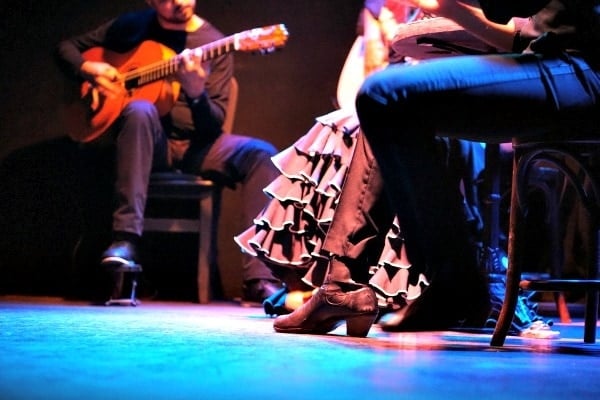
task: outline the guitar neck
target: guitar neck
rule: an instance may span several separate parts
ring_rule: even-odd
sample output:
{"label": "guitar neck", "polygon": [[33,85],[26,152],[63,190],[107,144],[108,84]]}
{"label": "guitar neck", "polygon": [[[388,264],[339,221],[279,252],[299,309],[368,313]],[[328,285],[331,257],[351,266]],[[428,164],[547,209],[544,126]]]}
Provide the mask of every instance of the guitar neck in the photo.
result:
{"label": "guitar neck", "polygon": [[[278,24],[249,30],[231,35],[190,50],[200,56],[202,62],[236,50],[247,51],[258,51],[264,53],[270,52],[284,45],[287,40],[288,33],[284,24]],[[181,53],[168,59],[158,61],[130,71],[124,74],[123,80],[126,88],[131,89],[153,82],[161,80],[175,73],[179,68],[182,55]]]}
{"label": "guitar neck", "polygon": [[[161,80],[167,78],[178,71],[181,61],[181,54],[178,54],[168,59],[155,62],[128,72],[123,75],[123,79],[126,89],[133,89],[149,83]],[[237,34],[235,34],[192,49],[191,51],[199,54],[203,62],[239,49]]]}

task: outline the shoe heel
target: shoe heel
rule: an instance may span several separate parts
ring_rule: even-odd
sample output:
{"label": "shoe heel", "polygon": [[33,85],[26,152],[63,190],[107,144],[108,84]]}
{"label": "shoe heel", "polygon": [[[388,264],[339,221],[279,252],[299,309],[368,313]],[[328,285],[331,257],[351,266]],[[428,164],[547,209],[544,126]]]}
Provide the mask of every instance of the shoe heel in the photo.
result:
{"label": "shoe heel", "polygon": [[357,337],[366,337],[369,331],[377,316],[377,313],[371,314],[362,315],[351,317],[346,319],[346,327],[348,336]]}

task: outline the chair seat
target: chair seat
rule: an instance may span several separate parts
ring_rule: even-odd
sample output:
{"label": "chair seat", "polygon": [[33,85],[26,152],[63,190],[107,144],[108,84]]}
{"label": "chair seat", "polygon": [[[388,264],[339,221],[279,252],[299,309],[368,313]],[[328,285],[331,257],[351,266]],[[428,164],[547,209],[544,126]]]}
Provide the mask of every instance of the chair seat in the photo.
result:
{"label": "chair seat", "polygon": [[211,193],[215,189],[216,185],[213,181],[205,179],[196,175],[183,173],[174,171],[175,172],[166,172],[154,173],[150,175],[149,197],[177,199],[198,199]]}

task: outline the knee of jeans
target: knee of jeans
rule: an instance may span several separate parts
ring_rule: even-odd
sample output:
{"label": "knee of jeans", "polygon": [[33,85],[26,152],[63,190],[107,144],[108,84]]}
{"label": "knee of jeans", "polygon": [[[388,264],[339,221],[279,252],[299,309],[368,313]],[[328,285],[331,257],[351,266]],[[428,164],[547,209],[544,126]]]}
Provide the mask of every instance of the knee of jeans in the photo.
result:
{"label": "knee of jeans", "polygon": [[123,110],[122,115],[123,116],[129,119],[135,119],[140,121],[158,121],[160,117],[157,110],[155,105],[151,102],[146,100],[133,100],[126,105]]}
{"label": "knee of jeans", "polygon": [[363,82],[357,94],[356,101],[362,100],[366,100],[382,102],[383,98],[382,93],[382,88],[384,87],[384,83],[381,73],[376,73],[367,77]]}
{"label": "knee of jeans", "polygon": [[265,157],[269,158],[275,155],[277,152],[276,148],[270,143],[264,140],[258,139],[252,139],[247,145],[247,149],[254,154]]}

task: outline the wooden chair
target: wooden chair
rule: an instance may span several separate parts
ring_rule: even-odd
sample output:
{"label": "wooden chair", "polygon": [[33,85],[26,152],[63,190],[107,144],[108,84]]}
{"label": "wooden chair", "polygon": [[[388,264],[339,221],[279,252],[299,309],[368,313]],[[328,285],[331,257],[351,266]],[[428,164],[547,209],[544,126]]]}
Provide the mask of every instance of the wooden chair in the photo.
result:
{"label": "wooden chair", "polygon": [[[586,294],[584,332],[583,342],[591,344],[595,344],[600,285],[599,273],[600,251],[599,234],[600,220],[600,139],[591,137],[586,139],[562,141],[513,141],[513,163],[508,252],[509,260],[506,281],[506,290],[504,302],[491,341],[491,346],[503,346],[515,312],[519,290],[559,292],[575,290],[583,290]],[[579,279],[563,279],[557,278],[522,280],[523,256],[526,246],[523,235],[528,211],[526,191],[532,178],[533,172],[540,163],[553,166],[562,172],[568,181],[575,188],[583,205],[589,214],[591,228],[588,233],[590,238],[589,261],[585,278]]]}
{"label": "wooden chair", "polygon": [[[150,183],[148,193],[148,200],[157,199],[172,201],[193,200],[198,202],[198,217],[193,218],[169,215],[151,216],[145,216],[144,230],[148,232],[187,233],[197,233],[199,236],[197,262],[197,301],[203,305],[211,300],[211,288],[218,284],[217,245],[217,231],[222,188],[212,181],[204,179],[196,175],[174,171],[170,172],[153,173],[150,178]],[[223,127],[224,134],[232,132],[237,103],[239,90],[237,81],[234,77],[231,82],[228,107]]]}

